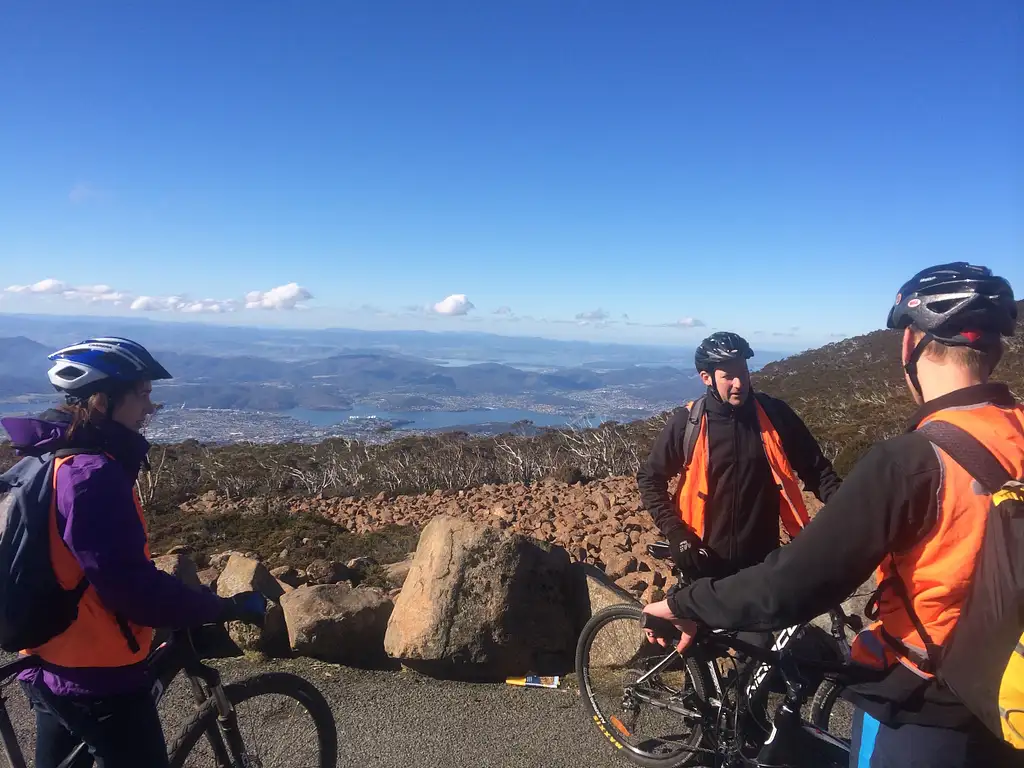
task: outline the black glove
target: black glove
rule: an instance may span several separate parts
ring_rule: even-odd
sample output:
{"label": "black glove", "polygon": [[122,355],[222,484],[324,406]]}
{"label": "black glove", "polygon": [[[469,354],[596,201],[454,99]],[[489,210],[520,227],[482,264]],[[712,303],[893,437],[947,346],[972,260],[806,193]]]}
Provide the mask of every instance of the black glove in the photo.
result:
{"label": "black glove", "polygon": [[262,628],[264,624],[267,603],[266,599],[261,593],[253,591],[239,593],[224,600],[224,613],[221,621],[241,621],[248,624],[252,624]]}
{"label": "black glove", "polygon": [[714,576],[718,574],[724,565],[720,557],[704,545],[703,541],[691,531],[686,530],[670,535],[669,540],[672,556],[676,566],[686,578],[693,580],[707,576]]}

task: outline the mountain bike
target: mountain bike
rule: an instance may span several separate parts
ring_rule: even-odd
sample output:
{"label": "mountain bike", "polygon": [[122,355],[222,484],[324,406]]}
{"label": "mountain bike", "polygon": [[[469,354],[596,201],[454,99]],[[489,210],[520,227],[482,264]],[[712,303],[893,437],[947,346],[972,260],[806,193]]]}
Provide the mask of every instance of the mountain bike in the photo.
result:
{"label": "mountain bike", "polygon": [[[833,711],[851,671],[846,628],[859,629],[859,618],[847,616],[840,606],[829,612],[830,633],[808,623],[788,627],[777,633],[772,649],[751,644],[728,632],[703,632],[682,655],[648,642],[642,628],[652,620],[637,605],[622,604],[607,608],[592,616],[582,631],[577,645],[576,671],[585,708],[603,735],[629,760],[641,766],[669,768],[703,765],[721,766],[848,765],[850,718]],[[770,700],[776,690],[783,696],[772,716],[768,713]],[[679,635],[673,624],[667,622],[658,633]],[[664,545],[651,545],[652,554],[660,557]],[[804,762],[786,762],[785,755],[795,755]],[[810,709],[807,721],[802,718],[803,709]],[[658,733],[640,733],[651,728]]]}
{"label": "mountain bike", "polygon": [[[298,675],[281,672],[261,673],[239,682],[224,685],[217,670],[203,663],[197,644],[217,630],[224,632],[223,625],[175,631],[150,654],[148,661],[152,674],[151,696],[158,705],[174,680],[182,672],[188,680],[196,709],[167,744],[171,767],[196,766],[223,768],[269,768],[301,765],[305,768],[333,768],[337,763],[337,729],[330,705],[313,684]],[[6,697],[0,691],[0,736],[9,765],[13,768],[27,768],[6,705]],[[25,670],[38,666],[40,660],[31,656],[24,656],[0,668],[0,681],[7,682]],[[86,747],[82,742],[59,767],[67,768]],[[254,722],[259,715],[269,716],[270,725]],[[261,745],[260,736],[270,741],[269,747]],[[308,750],[311,756],[307,759],[301,755]]]}

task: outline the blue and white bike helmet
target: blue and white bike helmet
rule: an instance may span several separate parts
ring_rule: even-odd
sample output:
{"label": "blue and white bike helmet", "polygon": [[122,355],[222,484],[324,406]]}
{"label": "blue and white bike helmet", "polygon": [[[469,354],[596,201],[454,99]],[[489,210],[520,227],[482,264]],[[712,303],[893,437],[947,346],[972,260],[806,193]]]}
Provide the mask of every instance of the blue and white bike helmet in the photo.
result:
{"label": "blue and white bike helmet", "polygon": [[137,382],[172,378],[171,374],[141,345],[129,339],[118,337],[100,337],[86,340],[61,349],[49,355],[48,359],[56,362],[48,371],[49,382],[60,392],[73,399],[85,399],[98,392],[117,392]]}

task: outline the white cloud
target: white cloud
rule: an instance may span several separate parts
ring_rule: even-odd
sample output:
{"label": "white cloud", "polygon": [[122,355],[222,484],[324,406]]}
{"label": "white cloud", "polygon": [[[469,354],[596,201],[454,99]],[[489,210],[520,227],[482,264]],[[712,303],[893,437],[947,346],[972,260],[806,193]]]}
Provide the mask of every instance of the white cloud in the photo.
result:
{"label": "white cloud", "polygon": [[465,294],[454,294],[447,297],[443,300],[433,305],[433,311],[438,314],[448,316],[460,316],[465,315],[475,307],[467,298]]}
{"label": "white cloud", "polygon": [[113,287],[103,284],[98,284],[96,285],[92,285],[78,286],[73,289],[74,292],[85,295],[101,295],[110,293],[114,291]]}
{"label": "white cloud", "polygon": [[101,190],[90,184],[85,182],[79,182],[73,186],[69,194],[69,200],[75,204],[80,204],[98,199],[103,196]]}
{"label": "white cloud", "polygon": [[235,311],[237,303],[233,301],[221,301],[210,299],[204,299],[202,300],[189,302],[180,308],[180,312],[191,313],[213,313],[217,314]]}
{"label": "white cloud", "polygon": [[501,306],[494,310],[493,314],[497,315],[508,316],[513,315],[512,307],[507,306]]}
{"label": "white cloud", "polygon": [[61,295],[67,300],[83,300],[92,303],[111,303],[115,305],[122,305],[132,300],[132,295],[125,292],[115,290],[108,285],[97,285],[77,286],[73,288],[64,290]]}
{"label": "white cloud", "polygon": [[696,318],[690,317],[684,317],[672,322],[663,324],[662,327],[687,328],[705,327],[707,325],[704,322]]}
{"label": "white cloud", "polygon": [[130,309],[134,311],[156,311],[166,309],[163,299],[147,296],[139,296],[130,304]]}
{"label": "white cloud", "polygon": [[177,311],[183,304],[183,300],[178,296],[166,297],[139,296],[130,304],[130,309],[137,311]]}
{"label": "white cloud", "polygon": [[234,312],[237,308],[238,302],[231,300],[215,300],[211,299],[193,300],[183,296],[158,297],[148,296],[139,296],[131,304],[130,308],[135,311],[150,312],[163,311],[184,313],[189,314]]}
{"label": "white cloud", "polygon": [[8,293],[61,294],[67,289],[63,282],[51,278],[47,278],[31,285],[13,285],[6,288]]}
{"label": "white cloud", "polygon": [[608,312],[600,308],[592,311],[580,313],[574,316],[577,321],[590,322],[600,322],[608,320],[610,316]]}
{"label": "white cloud", "polygon": [[289,310],[302,309],[301,303],[314,297],[310,292],[296,283],[292,282],[285,285],[279,286],[267,291],[250,291],[245,298],[245,308],[250,309]]}
{"label": "white cloud", "polygon": [[233,312],[243,307],[269,309],[304,309],[301,302],[312,298],[312,294],[306,289],[293,282],[267,291],[252,291],[247,294],[244,301],[235,299],[193,299],[186,295],[159,296],[139,295],[119,290],[105,284],[69,286],[66,282],[48,278],[30,285],[10,285],[4,291],[10,294],[61,296],[65,300],[128,306],[132,311],[149,312],[178,312],[192,314]]}

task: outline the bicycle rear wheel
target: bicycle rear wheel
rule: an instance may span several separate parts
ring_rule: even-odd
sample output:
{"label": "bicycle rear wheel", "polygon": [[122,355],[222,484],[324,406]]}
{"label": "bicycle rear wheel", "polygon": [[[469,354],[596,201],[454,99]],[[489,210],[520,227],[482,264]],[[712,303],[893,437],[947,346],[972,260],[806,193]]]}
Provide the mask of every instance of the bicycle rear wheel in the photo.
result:
{"label": "bicycle rear wheel", "polygon": [[640,625],[642,610],[636,606],[624,604],[609,607],[592,616],[582,631],[577,645],[576,671],[584,707],[599,729],[622,754],[635,764],[652,768],[674,768],[695,764],[704,750],[700,749],[703,733],[702,718],[707,709],[707,692],[712,690],[711,673],[703,663],[688,654],[642,683],[636,681],[668,656],[669,651],[648,642]]}
{"label": "bicycle rear wheel", "polygon": [[842,687],[833,680],[824,680],[818,688],[812,702],[809,720],[812,724],[849,745],[852,736],[853,718],[855,708],[851,703],[842,698]]}
{"label": "bicycle rear wheel", "polygon": [[[235,709],[237,724],[245,749],[245,754],[231,756],[236,764],[269,768],[300,765],[306,768],[334,768],[337,763],[337,731],[330,705],[311,682],[292,674],[279,672],[262,674],[224,687],[225,694]],[[184,725],[169,746],[170,768],[212,768],[219,765],[216,754],[224,745],[215,702],[210,697]]]}

